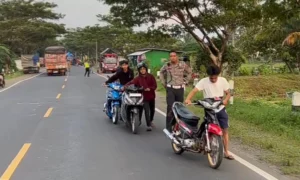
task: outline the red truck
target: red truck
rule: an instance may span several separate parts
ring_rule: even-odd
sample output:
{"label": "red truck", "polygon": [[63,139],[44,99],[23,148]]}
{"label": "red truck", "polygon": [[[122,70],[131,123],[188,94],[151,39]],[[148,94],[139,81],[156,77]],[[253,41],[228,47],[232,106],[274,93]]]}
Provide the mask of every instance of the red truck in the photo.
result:
{"label": "red truck", "polygon": [[104,54],[102,58],[101,57],[100,67],[100,71],[101,69],[102,73],[111,72],[113,73],[116,72],[117,69],[119,64],[118,62],[118,58],[117,54],[113,54],[115,53],[111,54]]}

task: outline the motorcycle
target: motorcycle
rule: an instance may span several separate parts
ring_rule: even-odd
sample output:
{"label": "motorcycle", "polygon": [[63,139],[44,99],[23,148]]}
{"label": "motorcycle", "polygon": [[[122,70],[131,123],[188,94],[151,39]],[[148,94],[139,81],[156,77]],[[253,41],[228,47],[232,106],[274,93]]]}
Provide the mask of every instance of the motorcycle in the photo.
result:
{"label": "motorcycle", "polygon": [[5,86],[5,78],[4,74],[0,73],[0,85],[3,89]]}
{"label": "motorcycle", "polygon": [[130,127],[133,134],[137,134],[138,130],[138,128],[141,124],[141,121],[143,109],[143,96],[142,92],[145,90],[141,87],[137,87],[133,85],[129,85],[126,89],[125,88],[122,97],[121,114],[121,118],[125,123],[127,127]]}
{"label": "motorcycle", "polygon": [[122,85],[118,83],[110,83],[106,86],[110,89],[107,90],[107,101],[104,105],[104,112],[106,112],[106,115],[112,120],[113,124],[117,124],[120,116],[121,99],[122,95],[121,88],[122,90]]}
{"label": "motorcycle", "polygon": [[172,107],[172,111],[174,115],[175,124],[172,128],[172,133],[165,129],[163,131],[171,141],[172,148],[175,153],[179,155],[186,151],[197,153],[202,153],[207,154],[209,165],[211,168],[216,169],[221,165],[224,154],[223,149],[223,140],[222,136],[223,134],[216,116],[215,109],[222,105],[222,100],[214,101],[210,99],[206,99],[200,100],[191,104],[204,108],[205,115],[204,120],[200,127],[198,127],[198,123],[200,118],[193,114],[185,105],[180,102],[175,102]]}

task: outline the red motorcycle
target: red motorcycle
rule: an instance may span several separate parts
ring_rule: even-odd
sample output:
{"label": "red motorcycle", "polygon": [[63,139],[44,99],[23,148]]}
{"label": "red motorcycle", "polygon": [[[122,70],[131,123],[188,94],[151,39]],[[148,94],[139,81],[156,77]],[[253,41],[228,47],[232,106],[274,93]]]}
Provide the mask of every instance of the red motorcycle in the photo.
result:
{"label": "red motorcycle", "polygon": [[224,154],[223,149],[223,141],[222,136],[223,134],[216,116],[215,109],[222,105],[222,101],[219,100],[217,101],[209,99],[200,100],[192,104],[204,108],[205,114],[203,123],[198,128],[198,123],[200,118],[193,114],[185,105],[180,102],[176,102],[173,104],[172,111],[174,115],[173,124],[175,120],[175,124],[172,128],[172,132],[170,132],[166,129],[163,130],[166,135],[171,139],[172,148],[175,153],[179,155],[186,151],[197,153],[202,153],[207,154],[209,165],[211,168],[216,169],[221,165],[223,158]]}

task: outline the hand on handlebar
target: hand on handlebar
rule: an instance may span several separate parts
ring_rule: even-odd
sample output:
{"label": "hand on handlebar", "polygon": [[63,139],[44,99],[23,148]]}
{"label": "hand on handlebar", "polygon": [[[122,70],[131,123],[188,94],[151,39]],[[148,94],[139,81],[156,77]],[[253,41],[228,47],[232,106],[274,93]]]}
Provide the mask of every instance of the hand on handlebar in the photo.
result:
{"label": "hand on handlebar", "polygon": [[186,105],[191,105],[192,104],[191,100],[186,99],[185,102]]}

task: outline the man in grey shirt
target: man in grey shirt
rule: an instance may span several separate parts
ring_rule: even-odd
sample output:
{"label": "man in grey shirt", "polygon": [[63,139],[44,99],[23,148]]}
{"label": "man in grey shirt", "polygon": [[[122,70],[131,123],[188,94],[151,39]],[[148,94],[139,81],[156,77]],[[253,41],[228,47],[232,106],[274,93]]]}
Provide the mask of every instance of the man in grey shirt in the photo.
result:
{"label": "man in grey shirt", "polygon": [[170,54],[170,62],[167,63],[161,68],[160,73],[160,80],[163,85],[166,89],[167,111],[166,123],[166,127],[171,133],[171,130],[173,123],[172,121],[174,117],[172,111],[172,106],[175,101],[182,102],[183,102],[184,98],[184,91],[185,85],[189,83],[189,81],[191,78],[192,71],[190,67],[184,62],[183,61],[179,61],[176,51],[171,51]]}

